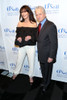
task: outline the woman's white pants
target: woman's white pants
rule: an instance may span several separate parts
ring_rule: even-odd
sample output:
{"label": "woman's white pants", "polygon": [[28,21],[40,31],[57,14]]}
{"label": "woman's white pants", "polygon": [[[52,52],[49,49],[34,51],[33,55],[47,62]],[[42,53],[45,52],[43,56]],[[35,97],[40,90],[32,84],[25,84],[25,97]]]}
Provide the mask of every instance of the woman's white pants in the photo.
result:
{"label": "woman's white pants", "polygon": [[15,75],[19,74],[20,71],[24,61],[26,55],[27,55],[29,66],[29,75],[28,73],[29,77],[32,77],[33,75],[34,66],[35,56],[35,46],[25,46],[20,48],[19,48],[17,61],[15,71],[14,69],[14,73]]}

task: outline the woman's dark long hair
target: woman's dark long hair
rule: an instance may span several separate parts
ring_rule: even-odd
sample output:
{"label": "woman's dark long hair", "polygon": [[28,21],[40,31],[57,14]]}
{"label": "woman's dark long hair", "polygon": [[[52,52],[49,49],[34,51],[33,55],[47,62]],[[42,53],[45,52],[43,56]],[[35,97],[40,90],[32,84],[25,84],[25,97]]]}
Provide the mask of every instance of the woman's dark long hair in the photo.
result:
{"label": "woman's dark long hair", "polygon": [[24,19],[21,14],[23,10],[25,10],[29,13],[29,17],[30,23],[31,21],[36,22],[35,18],[34,17],[33,13],[30,7],[26,5],[25,5],[21,7],[20,10],[20,15],[19,20],[23,22],[24,20]]}

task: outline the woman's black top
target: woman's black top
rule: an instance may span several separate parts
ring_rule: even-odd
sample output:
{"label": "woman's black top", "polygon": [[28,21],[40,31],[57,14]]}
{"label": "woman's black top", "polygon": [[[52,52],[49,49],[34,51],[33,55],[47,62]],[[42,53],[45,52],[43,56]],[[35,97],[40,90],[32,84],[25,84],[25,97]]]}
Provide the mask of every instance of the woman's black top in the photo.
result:
{"label": "woman's black top", "polygon": [[[22,47],[27,45],[32,46],[32,45],[36,45],[36,37],[37,31],[37,27],[17,27],[16,30],[16,34],[17,32],[16,36],[15,45],[19,45],[19,47]],[[27,36],[31,36],[31,39],[27,41],[25,41],[25,37]],[[17,40],[18,37],[21,37],[22,38],[22,42],[21,43],[18,41]]]}

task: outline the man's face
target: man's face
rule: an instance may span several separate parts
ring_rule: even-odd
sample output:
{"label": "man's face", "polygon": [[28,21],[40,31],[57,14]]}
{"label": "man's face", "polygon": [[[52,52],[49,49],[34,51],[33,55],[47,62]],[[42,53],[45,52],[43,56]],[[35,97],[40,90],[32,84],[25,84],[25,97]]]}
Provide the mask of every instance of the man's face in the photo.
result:
{"label": "man's face", "polygon": [[38,10],[37,8],[35,12],[36,16],[36,17],[39,22],[43,21],[46,16],[46,15],[43,11],[43,10],[39,8]]}

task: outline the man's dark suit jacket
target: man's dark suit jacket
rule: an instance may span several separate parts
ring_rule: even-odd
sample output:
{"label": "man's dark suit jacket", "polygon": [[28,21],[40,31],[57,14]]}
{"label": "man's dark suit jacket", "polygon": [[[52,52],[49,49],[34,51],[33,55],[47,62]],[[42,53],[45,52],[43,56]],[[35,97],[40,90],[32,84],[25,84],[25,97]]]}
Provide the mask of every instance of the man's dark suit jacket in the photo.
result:
{"label": "man's dark suit jacket", "polygon": [[38,60],[42,63],[48,62],[47,61],[48,57],[55,59],[53,61],[53,63],[56,62],[57,46],[57,29],[54,23],[47,20],[46,21],[41,29],[41,30],[37,38],[37,42],[38,52]]}

